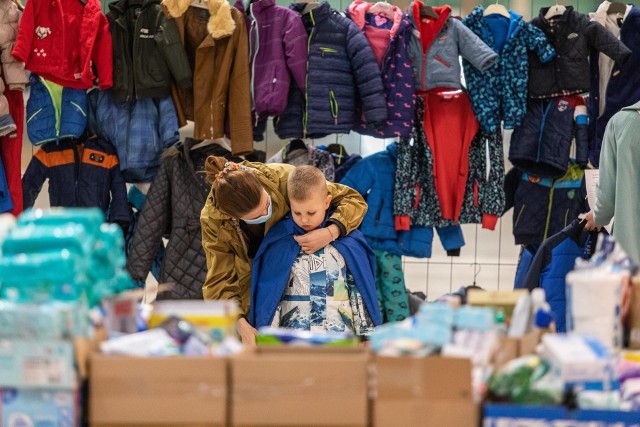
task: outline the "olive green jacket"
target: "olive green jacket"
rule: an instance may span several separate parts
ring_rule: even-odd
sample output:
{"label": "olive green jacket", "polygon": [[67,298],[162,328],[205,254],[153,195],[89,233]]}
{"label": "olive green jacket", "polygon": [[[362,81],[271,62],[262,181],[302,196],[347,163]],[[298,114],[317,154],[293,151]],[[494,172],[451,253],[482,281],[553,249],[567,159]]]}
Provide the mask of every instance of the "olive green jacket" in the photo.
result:
{"label": "olive green jacket", "polygon": [[[249,259],[244,234],[240,229],[239,220],[222,213],[217,207],[211,191],[201,213],[202,243],[206,254],[208,271],[203,288],[204,299],[213,300],[237,300],[241,314],[248,314],[250,303],[251,271],[252,260]],[[294,166],[283,164],[268,164],[243,162],[244,165],[254,168],[260,181],[271,198],[272,204],[272,215],[265,225],[265,233],[288,213],[290,209],[287,191],[287,179]],[[359,226],[367,210],[367,204],[358,192],[346,186],[327,182],[328,190],[332,197],[332,204],[336,205],[336,209],[331,218],[342,224],[347,234]]]}

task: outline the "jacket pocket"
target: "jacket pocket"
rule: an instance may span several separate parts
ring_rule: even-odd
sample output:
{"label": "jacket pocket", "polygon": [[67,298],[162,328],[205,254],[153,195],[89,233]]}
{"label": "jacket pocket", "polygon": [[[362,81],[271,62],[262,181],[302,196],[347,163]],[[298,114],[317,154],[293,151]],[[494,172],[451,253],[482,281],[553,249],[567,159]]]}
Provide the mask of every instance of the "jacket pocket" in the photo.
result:
{"label": "jacket pocket", "polygon": [[336,98],[333,90],[329,90],[329,97],[331,114],[334,119],[334,125],[338,126],[338,121],[339,107],[338,102]]}
{"label": "jacket pocket", "polygon": [[42,112],[43,108],[40,108],[37,110],[28,117],[26,124],[28,124],[36,117]]}
{"label": "jacket pocket", "polygon": [[82,115],[82,116],[86,118],[87,116],[86,112],[83,109],[79,104],[73,101],[70,101],[70,104],[78,110]]}
{"label": "jacket pocket", "polygon": [[517,227],[521,218],[523,213],[526,206],[526,204],[523,204],[519,211],[514,224],[514,228]]}
{"label": "jacket pocket", "polygon": [[337,50],[332,48],[324,47],[320,47],[321,53],[324,58],[325,55],[332,54],[336,54],[337,52]]}
{"label": "jacket pocket", "polygon": [[443,59],[440,55],[435,55],[435,59],[446,67],[449,68],[451,68],[451,64]]}

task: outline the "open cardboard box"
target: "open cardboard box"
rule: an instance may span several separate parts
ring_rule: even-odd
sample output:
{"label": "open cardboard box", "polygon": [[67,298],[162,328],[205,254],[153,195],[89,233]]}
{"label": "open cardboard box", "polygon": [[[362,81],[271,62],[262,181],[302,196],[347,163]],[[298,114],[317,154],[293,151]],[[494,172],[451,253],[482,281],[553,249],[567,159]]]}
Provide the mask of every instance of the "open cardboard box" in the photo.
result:
{"label": "open cardboard box", "polygon": [[520,338],[513,338],[505,337],[501,339],[500,346],[493,359],[496,366],[500,366],[514,359],[535,353],[536,348],[541,341],[542,336],[547,332],[546,330],[534,329]]}
{"label": "open cardboard box", "polygon": [[101,427],[149,426],[178,427],[210,427],[227,425],[228,403],[228,359],[183,357],[167,358],[138,358],[92,354],[90,361],[90,422],[92,426]]}
{"label": "open cardboard box", "polygon": [[375,367],[373,376],[374,396],[373,426],[465,427],[477,427],[479,420],[479,405],[473,401],[471,361],[467,359],[436,357],[417,358],[405,357],[387,357],[377,356],[375,360]]}
{"label": "open cardboard box", "polygon": [[369,353],[359,348],[306,348],[284,347],[261,347],[256,352],[240,354],[231,358],[231,426],[274,426],[366,426],[368,422],[368,373]]}

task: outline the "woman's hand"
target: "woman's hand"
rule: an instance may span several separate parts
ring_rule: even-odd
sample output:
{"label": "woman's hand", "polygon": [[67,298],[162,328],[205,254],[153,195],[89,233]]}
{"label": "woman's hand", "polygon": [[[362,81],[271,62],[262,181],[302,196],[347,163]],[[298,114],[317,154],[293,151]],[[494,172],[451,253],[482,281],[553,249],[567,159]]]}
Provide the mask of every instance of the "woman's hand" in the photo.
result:
{"label": "woman's hand", "polygon": [[300,236],[293,236],[304,252],[310,255],[314,253],[318,250],[326,246],[339,236],[340,231],[335,224],[328,225],[328,227],[317,229]]}
{"label": "woman's hand", "polygon": [[240,318],[237,323],[237,331],[241,338],[242,343],[245,347],[250,348],[254,348],[256,345],[256,340],[257,330],[250,325],[248,321],[244,318]]}
{"label": "woman's hand", "polygon": [[585,219],[587,222],[585,226],[585,230],[590,231],[594,230],[594,229],[598,228],[595,222],[593,209],[591,211],[586,214]]}

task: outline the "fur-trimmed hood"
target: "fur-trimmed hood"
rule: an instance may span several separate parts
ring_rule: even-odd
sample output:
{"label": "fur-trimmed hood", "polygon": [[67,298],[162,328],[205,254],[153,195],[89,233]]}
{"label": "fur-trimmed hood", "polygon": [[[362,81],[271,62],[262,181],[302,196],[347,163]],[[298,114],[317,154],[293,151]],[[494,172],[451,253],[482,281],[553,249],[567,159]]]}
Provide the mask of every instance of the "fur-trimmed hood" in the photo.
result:
{"label": "fur-trimmed hood", "polygon": [[[207,29],[213,39],[218,39],[232,35],[236,27],[236,25],[231,14],[231,7],[227,1],[223,0],[208,0],[208,8],[210,13],[210,17],[207,25]],[[163,0],[161,5],[165,6],[171,17],[178,18],[184,14],[190,6],[191,0]]]}

